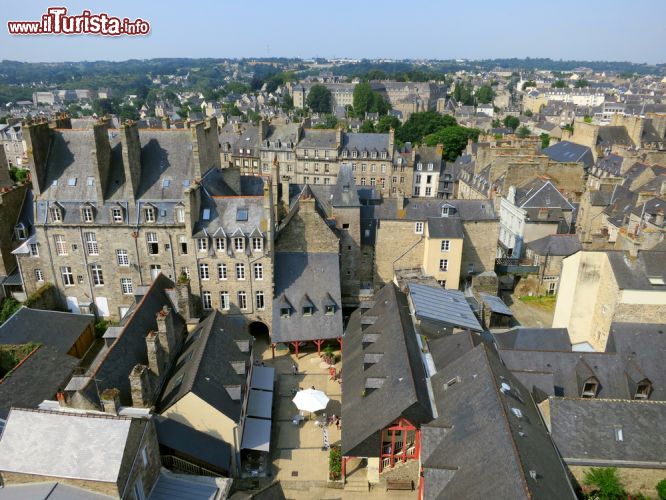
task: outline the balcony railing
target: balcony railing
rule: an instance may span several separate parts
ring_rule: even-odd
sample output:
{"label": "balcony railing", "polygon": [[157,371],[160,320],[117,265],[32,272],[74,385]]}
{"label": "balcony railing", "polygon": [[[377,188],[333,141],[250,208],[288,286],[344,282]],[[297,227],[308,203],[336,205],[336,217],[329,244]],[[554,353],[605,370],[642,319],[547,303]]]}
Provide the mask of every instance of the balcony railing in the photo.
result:
{"label": "balcony railing", "polygon": [[215,477],[221,477],[221,475],[205,468],[182,459],[172,455],[163,455],[161,458],[162,464],[165,468],[176,471],[188,474]]}
{"label": "balcony railing", "polygon": [[533,264],[533,261],[527,259],[509,258],[499,258],[495,260],[495,272],[498,274],[538,274],[539,270],[539,266]]}

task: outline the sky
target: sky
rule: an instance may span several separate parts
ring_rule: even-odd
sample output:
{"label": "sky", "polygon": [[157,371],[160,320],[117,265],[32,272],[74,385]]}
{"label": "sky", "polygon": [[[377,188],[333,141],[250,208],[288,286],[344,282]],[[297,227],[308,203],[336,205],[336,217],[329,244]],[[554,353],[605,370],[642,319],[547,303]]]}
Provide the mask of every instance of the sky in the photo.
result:
{"label": "sky", "polygon": [[[159,57],[325,57],[411,59],[476,59],[510,57],[547,57],[558,59],[626,61],[654,63],[666,63],[666,28],[666,0],[559,0],[555,2],[530,2],[523,0],[382,0],[289,0],[285,1],[249,0],[181,0],[141,1],[118,0],[106,1],[4,1],[0,13],[0,59],[40,62],[143,59]],[[6,21],[39,20],[48,7],[65,6],[72,15],[85,10],[133,19],[142,18],[151,24],[151,33],[144,37],[104,37],[92,35],[17,36],[8,34]]]}

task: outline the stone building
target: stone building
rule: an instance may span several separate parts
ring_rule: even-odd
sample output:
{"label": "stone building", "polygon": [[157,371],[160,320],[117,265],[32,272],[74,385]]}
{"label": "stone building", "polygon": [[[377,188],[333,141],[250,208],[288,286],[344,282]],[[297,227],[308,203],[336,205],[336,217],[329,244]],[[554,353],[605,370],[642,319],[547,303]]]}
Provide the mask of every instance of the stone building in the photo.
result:
{"label": "stone building", "polygon": [[558,293],[560,276],[562,271],[562,259],[582,249],[577,236],[573,234],[553,234],[529,242],[525,245],[526,249],[526,259],[539,268],[538,274],[523,277],[516,287],[516,295],[520,296],[525,295],[554,295]]}
{"label": "stone building", "polygon": [[440,174],[444,165],[442,159],[443,149],[443,145],[438,145],[434,147],[422,146],[415,148],[413,191],[413,197],[439,197]]}
{"label": "stone building", "polygon": [[24,167],[24,163],[26,163],[26,147],[23,138],[22,127],[20,123],[10,125],[6,124],[0,125],[0,149],[4,149],[7,162],[10,167]]}

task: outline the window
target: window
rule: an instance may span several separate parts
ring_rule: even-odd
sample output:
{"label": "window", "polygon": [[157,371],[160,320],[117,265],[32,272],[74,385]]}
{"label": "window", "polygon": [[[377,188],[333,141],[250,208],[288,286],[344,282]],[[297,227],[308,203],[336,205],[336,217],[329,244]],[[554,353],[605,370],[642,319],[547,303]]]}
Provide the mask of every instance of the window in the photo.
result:
{"label": "window", "polygon": [[223,238],[216,238],[215,241],[215,247],[216,251],[224,251],[226,246],[225,243],[225,239]]}
{"label": "window", "polygon": [[255,263],[257,264],[254,264],[254,279],[257,280],[263,280],[263,275],[264,277],[263,270],[263,264],[259,263]]}
{"label": "window", "polygon": [[597,390],[597,385],[596,381],[592,380],[584,383],[583,389],[582,392],[582,397],[585,398],[593,398],[596,396]]}
{"label": "window", "polygon": [[427,169],[430,171],[434,170],[433,169],[433,165],[434,167],[433,163],[428,163]]}
{"label": "window", "polygon": [[326,315],[333,315],[335,312],[335,306],[333,305],[326,305],[325,312]]}
{"label": "window", "polygon": [[159,252],[157,234],[153,232],[149,232],[146,234],[146,238],[148,249],[149,255],[158,255]]}
{"label": "window", "polygon": [[229,308],[229,292],[225,291],[221,291],[220,294],[220,306],[222,310],[228,310]]}
{"label": "window", "polygon": [[265,309],[264,292],[262,291],[257,291],[255,295],[255,299],[256,309],[261,310]]}
{"label": "window", "polygon": [[60,268],[61,269],[61,273],[64,286],[72,286],[75,284],[74,281],[74,277],[72,272],[72,268],[70,267],[65,266]]}
{"label": "window", "polygon": [[122,209],[118,207],[116,207],[111,209],[112,221],[114,223],[122,223],[123,221],[123,216]]}
{"label": "window", "polygon": [[557,283],[555,282],[550,282],[548,285],[547,295],[554,295],[556,292],[557,287]]}
{"label": "window", "polygon": [[218,279],[221,280],[226,280],[227,278],[227,268],[226,264],[222,263],[218,263]]}
{"label": "window", "polygon": [[290,308],[288,307],[283,307],[280,309],[280,313],[281,317],[285,318],[290,316]]}
{"label": "window", "polygon": [[122,293],[126,295],[130,295],[133,294],[133,286],[132,279],[130,278],[121,278],[120,280]]}
{"label": "window", "polygon": [[116,251],[117,263],[120,266],[129,266],[129,264],[128,251],[123,249],[117,249]]}
{"label": "window", "polygon": [[438,280],[438,282],[442,288],[446,288],[446,280]]}
{"label": "window", "polygon": [[188,246],[187,237],[182,235],[180,236],[179,237],[179,246],[180,254],[183,255],[187,255],[188,253]]}
{"label": "window", "polygon": [[449,251],[450,249],[450,240],[442,240],[441,243],[441,250],[442,252]]}
{"label": "window", "polygon": [[144,220],[146,223],[150,223],[155,222],[155,213],[154,208],[150,207],[146,207],[148,208],[144,208]]}
{"label": "window", "polygon": [[414,196],[419,196],[420,190],[418,186],[414,188]]}
{"label": "window", "polygon": [[423,234],[424,223],[422,222],[416,222],[415,225],[415,233],[418,234]]}
{"label": "window", "polygon": [[82,221],[85,223],[92,223],[94,219],[92,207],[88,206],[86,206],[82,208]]}
{"label": "window", "polygon": [[238,251],[242,251],[244,248],[244,239],[241,237],[236,237],[238,238],[234,238],[234,250]]}
{"label": "window", "polygon": [[96,238],[96,234],[92,232],[85,232],[84,237],[86,246],[86,250],[89,255],[99,255],[99,250]]}
{"label": "window", "polygon": [[204,280],[208,280],[209,278],[209,268],[208,264],[204,263],[200,263],[199,266],[199,275],[200,279]]}
{"label": "window", "polygon": [[367,166],[366,164],[362,164],[361,167],[361,172],[366,172],[367,170]]}
{"label": "window", "polygon": [[428,184],[432,183],[432,175],[427,175],[426,178],[426,184]]}
{"label": "window", "polygon": [[439,262],[439,270],[442,271],[448,271],[448,259],[440,259]]}
{"label": "window", "polygon": [[247,299],[246,292],[244,291],[240,291],[237,293],[239,309],[243,310],[247,310]]}
{"label": "window", "polygon": [[237,263],[236,266],[236,276],[238,280],[244,280],[245,278],[245,267],[243,263]]}
{"label": "window", "polygon": [[184,223],[185,221],[185,211],[183,207],[177,207],[175,210],[176,217],[176,221],[179,223]]}
{"label": "window", "polygon": [[422,166],[423,166],[421,162],[420,161],[417,165],[417,170],[421,171],[422,170]]}
{"label": "window", "polygon": [[312,306],[304,306],[303,309],[303,315],[306,316],[312,316],[314,309]]}
{"label": "window", "polygon": [[651,391],[651,384],[648,380],[644,380],[639,382],[637,386],[636,393],[634,397],[636,399],[648,399]]}
{"label": "window", "polygon": [[191,278],[190,271],[188,267],[182,267],[181,270],[181,275],[186,277],[189,280]]}
{"label": "window", "polygon": [[68,251],[66,242],[65,237],[64,235],[54,235],[54,238],[56,250],[57,255],[61,256],[65,256],[68,255]]}
{"label": "window", "polygon": [[44,277],[43,273],[41,269],[36,269],[34,270],[35,276],[35,280],[38,282],[42,282],[44,281]]}
{"label": "window", "polygon": [[102,271],[102,267],[99,265],[91,265],[91,271],[93,283],[96,286],[102,286],[104,285],[104,281]]}
{"label": "window", "polygon": [[25,240],[27,237],[27,232],[25,227],[23,223],[19,223],[16,227],[15,231],[16,237],[19,240]]}
{"label": "window", "polygon": [[84,279],[83,275],[77,275],[77,280],[78,284],[82,284],[84,283]]}
{"label": "window", "polygon": [[30,249],[30,255],[33,257],[38,257],[39,255],[38,246],[36,243],[32,243],[29,245]]}
{"label": "window", "polygon": [[208,242],[207,238],[200,238],[198,239],[197,240],[197,248],[199,252],[203,252],[207,251],[208,247]]}
{"label": "window", "polygon": [[61,222],[62,220],[62,213],[60,209],[56,207],[51,207],[49,210],[52,222]]}
{"label": "window", "polygon": [[375,186],[376,184],[376,179],[377,178],[374,177],[370,178],[370,184],[371,186]]}
{"label": "window", "polygon": [[421,182],[421,175],[419,174],[417,174],[415,179],[415,183],[418,184]]}
{"label": "window", "polygon": [[212,301],[211,292],[209,291],[203,291],[202,294],[202,305],[204,310],[211,310],[212,308]]}
{"label": "window", "polygon": [[430,187],[426,187],[425,190],[425,196],[431,196],[432,188]]}

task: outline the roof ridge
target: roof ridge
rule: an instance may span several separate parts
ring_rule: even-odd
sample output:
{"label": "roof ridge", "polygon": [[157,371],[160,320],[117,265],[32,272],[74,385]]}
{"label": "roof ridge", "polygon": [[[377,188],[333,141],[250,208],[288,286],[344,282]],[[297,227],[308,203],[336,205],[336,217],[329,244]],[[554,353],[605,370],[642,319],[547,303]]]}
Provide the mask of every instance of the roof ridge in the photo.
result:
{"label": "roof ridge", "polygon": [[64,411],[45,409],[37,408],[33,408],[11,407],[7,420],[13,411],[38,413],[58,415],[59,416],[65,416],[93,418],[116,420],[127,420],[132,421],[136,418],[130,416],[118,415],[102,412],[95,413],[84,411],[79,411],[75,412],[71,411]]}

